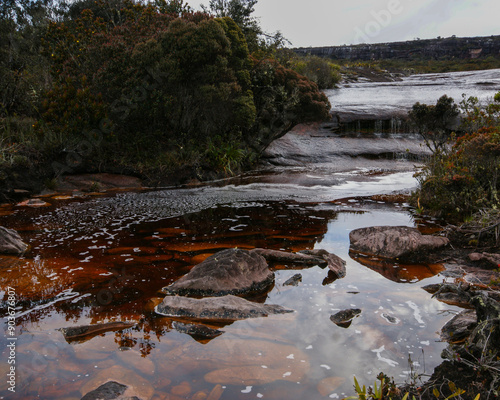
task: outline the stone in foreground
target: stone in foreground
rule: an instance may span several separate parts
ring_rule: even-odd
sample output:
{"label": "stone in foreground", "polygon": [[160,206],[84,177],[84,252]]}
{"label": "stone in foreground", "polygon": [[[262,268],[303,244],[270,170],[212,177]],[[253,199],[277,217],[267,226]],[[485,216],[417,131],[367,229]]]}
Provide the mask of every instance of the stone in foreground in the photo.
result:
{"label": "stone in foreground", "polygon": [[441,248],[449,244],[448,238],[428,235],[422,235],[417,229],[404,226],[378,226],[352,230],[350,234],[350,251],[357,253],[388,259],[420,259],[425,257],[428,253]]}
{"label": "stone in foreground", "polygon": [[21,237],[16,231],[0,226],[0,254],[8,254],[19,255],[24,253],[28,249],[28,245],[22,241]]}
{"label": "stone in foreground", "polygon": [[265,258],[256,253],[238,249],[228,249],[217,253],[209,257],[204,261],[192,268],[190,272],[172,284],[162,289],[168,294],[175,294],[191,296],[221,296],[232,294],[232,295],[263,291],[269,287],[274,281],[274,273],[269,269]]}
{"label": "stone in foreground", "polygon": [[251,318],[264,317],[273,314],[280,314],[294,312],[279,305],[268,305],[251,302],[242,298],[231,295],[221,297],[211,297],[199,299],[179,296],[167,296],[156,308],[156,312],[163,315],[173,317],[186,317],[200,319],[216,319],[237,320]]}

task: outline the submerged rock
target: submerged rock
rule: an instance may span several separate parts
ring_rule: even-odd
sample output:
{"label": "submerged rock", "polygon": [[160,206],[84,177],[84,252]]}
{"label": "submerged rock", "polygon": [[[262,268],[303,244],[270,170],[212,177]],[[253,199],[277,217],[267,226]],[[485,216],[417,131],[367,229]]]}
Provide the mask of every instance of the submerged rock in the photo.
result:
{"label": "submerged rock", "polygon": [[378,226],[374,227],[369,227],[352,230],[349,236],[350,240],[350,251],[354,252],[387,259],[420,259],[426,256],[428,252],[441,248],[449,244],[449,240],[447,238],[428,235],[422,235],[417,229],[404,226]]}
{"label": "submerged rock", "polygon": [[360,309],[347,309],[338,312],[330,317],[330,320],[340,327],[347,328],[351,325],[353,319],[359,315],[363,311]]}
{"label": "submerged rock", "polygon": [[224,385],[257,385],[266,384],[276,381],[286,381],[295,382],[302,381],[310,371],[310,364],[308,355],[302,350],[292,344],[283,343],[276,337],[269,340],[248,338],[242,341],[241,337],[229,335],[225,340],[213,340],[209,346],[201,346],[195,342],[174,348],[168,353],[163,356],[172,368],[176,368],[181,363],[191,364],[195,363],[199,369],[206,369],[205,381],[210,383]]}
{"label": "submerged rock", "polygon": [[190,272],[172,284],[163,289],[166,293],[171,294],[202,296],[222,296],[230,294],[243,294],[266,290],[274,281],[274,273],[269,269],[265,258],[256,253],[245,250],[235,249],[228,249],[217,253],[209,257],[204,261],[192,268]]}
{"label": "submerged rock", "polygon": [[20,235],[14,230],[3,227],[0,226],[0,254],[12,254],[19,255],[23,253],[28,249],[28,244],[24,243]]}
{"label": "submerged rock", "polygon": [[199,299],[179,296],[167,296],[156,308],[156,312],[162,315],[174,317],[186,317],[200,319],[224,319],[235,320],[262,317],[272,314],[280,314],[294,312],[279,305],[268,305],[256,303],[231,295],[221,297],[211,297]]}

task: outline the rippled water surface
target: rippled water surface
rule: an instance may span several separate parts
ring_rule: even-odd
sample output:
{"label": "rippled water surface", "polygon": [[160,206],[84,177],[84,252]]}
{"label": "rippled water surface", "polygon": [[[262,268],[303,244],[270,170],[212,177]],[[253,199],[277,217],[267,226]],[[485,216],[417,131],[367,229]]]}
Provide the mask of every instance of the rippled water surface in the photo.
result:
{"label": "rippled water surface", "polygon": [[[14,208],[14,214],[2,217],[2,224],[17,228],[32,248],[22,259],[2,258],[1,288],[14,287],[17,298],[17,331],[18,398],[77,399],[109,377],[132,384],[147,398],[163,399],[181,392],[180,398],[202,398],[219,389],[222,399],[253,398],[295,399],[333,397],[351,393],[352,375],[370,383],[381,370],[403,381],[408,377],[410,355],[419,372],[429,371],[440,362],[439,353],[443,347],[436,332],[450,318],[449,307],[433,299],[420,288],[424,283],[440,281],[440,266],[413,266],[360,263],[349,257],[348,232],[357,227],[383,224],[414,226],[415,222],[405,204],[389,204],[357,196],[363,191],[381,193],[414,185],[411,175],[403,173],[368,175],[360,171],[335,186],[307,186],[260,183],[117,194],[70,200],[44,199],[52,205],[42,209]],[[151,305],[161,289],[187,272],[189,268],[219,250],[232,247],[245,248],[265,247],[290,251],[323,247],[347,260],[347,277],[337,281],[319,266],[299,271],[276,265],[275,285],[268,293],[253,300],[295,309],[293,314],[215,325],[223,334],[210,341],[197,341],[187,334],[177,331],[174,320],[153,314]],[[58,329],[110,321],[131,321],[136,324],[133,328],[101,334],[82,342],[67,342]],[[363,310],[348,329],[339,327],[330,321],[330,315],[340,310],[354,307]],[[296,273],[302,273],[302,282],[296,287],[282,284]]]}
{"label": "rippled water surface", "polygon": [[[0,257],[0,282],[3,316],[6,312],[6,292],[16,292],[16,394],[7,391],[7,380],[0,378],[0,398],[77,400],[109,379],[129,384],[141,399],[307,399],[338,398],[353,394],[353,374],[364,384],[371,384],[381,370],[401,383],[408,379],[409,370],[429,374],[440,362],[441,344],[438,331],[457,309],[434,300],[421,286],[443,281],[441,265],[404,265],[350,257],[348,233],[354,228],[377,225],[408,225],[432,231],[432,224],[416,219],[405,202],[389,203],[374,195],[410,190],[415,186],[413,162],[402,160],[373,160],[340,151],[337,158],[334,149],[316,165],[275,168],[197,187],[119,193],[73,198],[46,197],[49,207],[33,208],[14,206],[0,208],[0,225],[16,228],[31,247],[22,258]],[[219,250],[236,247],[246,249],[261,247],[290,251],[323,248],[347,261],[347,277],[337,280],[320,267],[298,270],[286,265],[272,265],[276,275],[274,287],[250,300],[292,308],[295,313],[235,322],[214,321],[210,326],[223,332],[212,340],[186,334],[185,322],[154,314],[153,307],[161,298],[160,289],[187,273],[191,267]],[[123,330],[103,332],[79,341],[66,341],[60,329],[113,321],[131,321],[135,326]],[[348,308],[360,308],[362,313],[345,329],[329,320],[332,314]],[[9,370],[7,337],[0,334],[0,374],[5,378]],[[300,272],[303,280],[296,286],[284,285],[285,281]],[[477,78],[499,84],[492,75]]]}

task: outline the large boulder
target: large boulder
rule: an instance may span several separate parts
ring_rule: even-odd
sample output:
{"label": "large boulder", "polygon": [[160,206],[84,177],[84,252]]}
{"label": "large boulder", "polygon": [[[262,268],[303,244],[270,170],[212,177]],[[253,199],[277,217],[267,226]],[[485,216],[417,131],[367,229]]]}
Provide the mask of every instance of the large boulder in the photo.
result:
{"label": "large boulder", "polygon": [[28,244],[24,243],[20,235],[16,231],[0,226],[0,254],[12,254],[19,255],[23,253],[28,249]]}
{"label": "large boulder", "polygon": [[405,260],[422,259],[430,252],[443,247],[449,244],[448,238],[428,235],[422,235],[417,229],[404,226],[377,226],[357,229],[350,232],[350,251],[356,253],[387,259],[398,259]]}
{"label": "large boulder", "polygon": [[211,297],[199,299],[180,296],[167,296],[156,308],[156,312],[163,315],[174,317],[187,317],[199,319],[222,319],[237,320],[250,318],[263,317],[273,314],[279,314],[292,312],[294,311],[278,305],[270,305],[255,303],[233,295],[228,295],[221,297]]}
{"label": "large boulder", "polygon": [[217,253],[209,257],[204,261],[192,268],[190,272],[172,284],[162,289],[168,294],[175,294],[193,296],[222,296],[230,294],[243,294],[262,291],[268,288],[274,281],[274,273],[269,269],[265,258],[256,253],[238,249],[228,249]]}

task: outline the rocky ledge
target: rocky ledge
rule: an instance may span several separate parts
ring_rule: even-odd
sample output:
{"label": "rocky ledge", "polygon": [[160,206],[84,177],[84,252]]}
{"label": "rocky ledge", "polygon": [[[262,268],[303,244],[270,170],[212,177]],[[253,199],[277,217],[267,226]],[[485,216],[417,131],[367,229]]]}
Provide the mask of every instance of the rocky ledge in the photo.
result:
{"label": "rocky ledge", "polygon": [[186,317],[198,319],[211,319],[234,320],[267,316],[271,314],[280,314],[294,312],[279,305],[269,305],[256,303],[231,295],[221,297],[212,297],[199,299],[179,296],[167,296],[156,308],[157,313],[167,316],[176,317]]}

